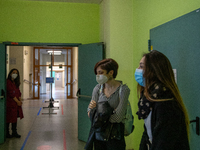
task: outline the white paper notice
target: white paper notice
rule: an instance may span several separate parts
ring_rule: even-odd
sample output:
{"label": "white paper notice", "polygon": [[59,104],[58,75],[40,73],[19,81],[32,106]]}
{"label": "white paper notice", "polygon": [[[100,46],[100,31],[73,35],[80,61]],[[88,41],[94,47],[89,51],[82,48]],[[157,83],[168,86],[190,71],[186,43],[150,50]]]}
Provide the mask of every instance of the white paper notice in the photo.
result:
{"label": "white paper notice", "polygon": [[175,80],[176,84],[177,82],[177,69],[173,69]]}

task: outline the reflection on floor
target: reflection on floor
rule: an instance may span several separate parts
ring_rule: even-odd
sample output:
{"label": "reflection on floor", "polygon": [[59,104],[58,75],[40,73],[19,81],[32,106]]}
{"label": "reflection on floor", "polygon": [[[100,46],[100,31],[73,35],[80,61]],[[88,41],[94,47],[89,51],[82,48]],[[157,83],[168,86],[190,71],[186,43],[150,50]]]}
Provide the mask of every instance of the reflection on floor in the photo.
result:
{"label": "reflection on floor", "polygon": [[[59,107],[59,109],[43,109],[43,107],[48,107],[49,104],[44,102],[49,100],[48,95],[42,95],[42,99],[36,100],[24,100],[23,105],[24,118],[22,120],[18,120],[18,132],[22,137],[18,139],[16,138],[6,139],[5,143],[0,145],[0,150],[84,150],[85,142],[78,140],[78,99],[65,99],[64,94],[60,93],[56,93],[55,98],[54,99],[60,103],[54,103],[54,107]],[[49,113],[56,113],[58,114],[41,114],[44,113]],[[56,97],[61,97],[57,99]]]}
{"label": "reflection on floor", "polygon": [[[56,87],[52,88],[52,97],[55,99],[67,99],[67,95],[64,90],[66,89],[57,87],[55,88]],[[47,99],[51,97],[51,92],[49,91],[45,94],[41,94],[40,97],[42,99]]]}

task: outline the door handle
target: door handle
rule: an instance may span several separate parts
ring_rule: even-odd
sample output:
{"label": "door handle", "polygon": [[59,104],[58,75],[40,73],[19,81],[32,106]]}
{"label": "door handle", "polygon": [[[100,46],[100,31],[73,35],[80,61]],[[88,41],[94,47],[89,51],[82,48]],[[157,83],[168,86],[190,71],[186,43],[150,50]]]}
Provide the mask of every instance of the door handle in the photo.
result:
{"label": "door handle", "polygon": [[76,96],[80,95],[81,93],[81,89],[79,88],[76,94]]}
{"label": "door handle", "polygon": [[5,96],[5,92],[2,88],[1,93],[0,99],[3,99]]}
{"label": "door handle", "polygon": [[199,135],[200,135],[199,128],[199,123],[200,125],[199,121],[199,117],[196,117],[196,120],[191,120],[190,123],[196,122],[196,134]]}
{"label": "door handle", "polygon": [[89,98],[92,98],[92,96],[82,95],[76,95],[80,98],[81,97]]}
{"label": "door handle", "polygon": [[79,88],[76,94],[76,95],[78,98],[82,97],[89,98],[93,98],[91,96],[83,95],[81,95],[81,89]]}

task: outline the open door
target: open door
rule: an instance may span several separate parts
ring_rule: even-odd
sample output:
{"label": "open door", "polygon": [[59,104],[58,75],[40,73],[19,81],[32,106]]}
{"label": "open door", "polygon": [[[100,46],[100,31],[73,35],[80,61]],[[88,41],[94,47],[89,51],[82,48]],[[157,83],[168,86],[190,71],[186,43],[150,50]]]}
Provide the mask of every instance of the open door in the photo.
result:
{"label": "open door", "polygon": [[6,120],[5,116],[6,118],[6,99],[5,95],[6,91],[6,57],[7,59],[6,54],[6,49],[5,45],[0,43],[0,71],[1,69],[0,74],[0,144],[4,143],[5,139],[5,135],[6,134],[5,132]]}
{"label": "open door", "polygon": [[200,141],[199,128],[199,122],[198,118],[200,117],[200,88],[199,84],[200,68],[199,69],[200,60],[200,9],[199,9],[173,20],[150,30],[150,38],[153,49],[160,51],[168,57],[173,67],[176,71],[177,84],[179,88],[182,97],[188,111],[190,120],[191,120],[190,127],[190,150],[198,150]]}
{"label": "open door", "polygon": [[90,102],[93,89],[97,83],[96,81],[96,77],[94,71],[94,67],[97,62],[103,59],[103,44],[101,43],[97,43],[93,44],[79,45],[78,56],[78,82],[79,94],[81,95],[83,95],[78,98],[78,139],[86,142],[89,134],[89,132],[91,125],[90,121],[87,115],[87,109],[89,102]]}

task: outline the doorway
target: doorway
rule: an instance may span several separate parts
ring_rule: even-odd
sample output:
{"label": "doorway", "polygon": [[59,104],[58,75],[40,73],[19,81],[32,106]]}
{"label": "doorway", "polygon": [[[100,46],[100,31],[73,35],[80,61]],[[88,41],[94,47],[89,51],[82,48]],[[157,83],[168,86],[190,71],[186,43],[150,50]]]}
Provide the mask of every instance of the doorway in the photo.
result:
{"label": "doorway", "polygon": [[[41,60],[43,54],[41,54],[43,50],[39,50],[40,54],[37,54],[38,58],[34,60],[35,57],[34,48],[39,49],[39,48],[43,48],[45,47],[43,46],[36,46],[39,44],[28,43],[26,44],[22,43],[15,45],[13,45],[9,43],[6,47],[7,55],[7,74],[12,68],[16,68],[19,70],[20,74],[20,80],[22,84],[20,86],[20,91],[22,91],[22,98],[25,99],[33,99],[33,98],[37,99],[45,97],[45,94],[49,99],[48,91],[45,90],[48,88],[48,84],[46,84],[46,77],[47,73],[52,69],[49,68],[49,64],[51,63],[50,55],[45,51],[46,55],[48,55],[47,57]],[[61,71],[63,72],[63,76],[64,82],[63,81],[64,92],[61,92],[57,94],[61,95],[62,93],[62,99],[71,98],[76,98],[76,92],[78,89],[78,47],[76,46],[66,45],[62,46],[54,44],[56,45],[54,46],[47,46],[44,48],[50,49],[70,49],[71,51],[71,56],[69,52],[64,54],[64,52],[63,51],[61,56],[55,54],[54,59],[53,73],[55,73],[55,71]],[[69,58],[64,58],[69,61],[70,62],[63,61],[62,55],[65,55],[66,57],[71,57],[71,58],[71,62]],[[34,78],[34,74],[39,76],[41,82],[37,82],[39,81],[35,76]],[[34,69],[33,65],[36,64]],[[41,44],[44,45],[49,45],[47,44]],[[50,76],[50,73],[47,75]],[[35,91],[33,94],[33,90]],[[55,91],[53,92],[57,92],[59,91]],[[56,96],[56,93],[52,93],[55,94]],[[69,74],[66,73],[69,72]],[[35,94],[35,96],[32,95]],[[68,72],[67,70],[68,67]],[[35,83],[34,81],[35,78]]]}
{"label": "doorway", "polygon": [[[52,86],[53,92],[53,93],[58,92],[59,96],[61,93],[65,95],[64,96],[63,98],[67,98],[68,99],[73,97],[73,89],[72,85],[73,81],[73,54],[72,47],[64,47],[60,48],[56,47],[55,48],[49,47],[33,47],[33,76],[33,83],[39,86],[34,86],[33,91],[33,98],[36,99],[40,99],[40,94],[45,95],[46,93],[47,97],[50,90],[50,85],[46,83],[46,77],[54,77],[54,82]],[[52,67],[52,75],[51,72],[51,65]]]}

